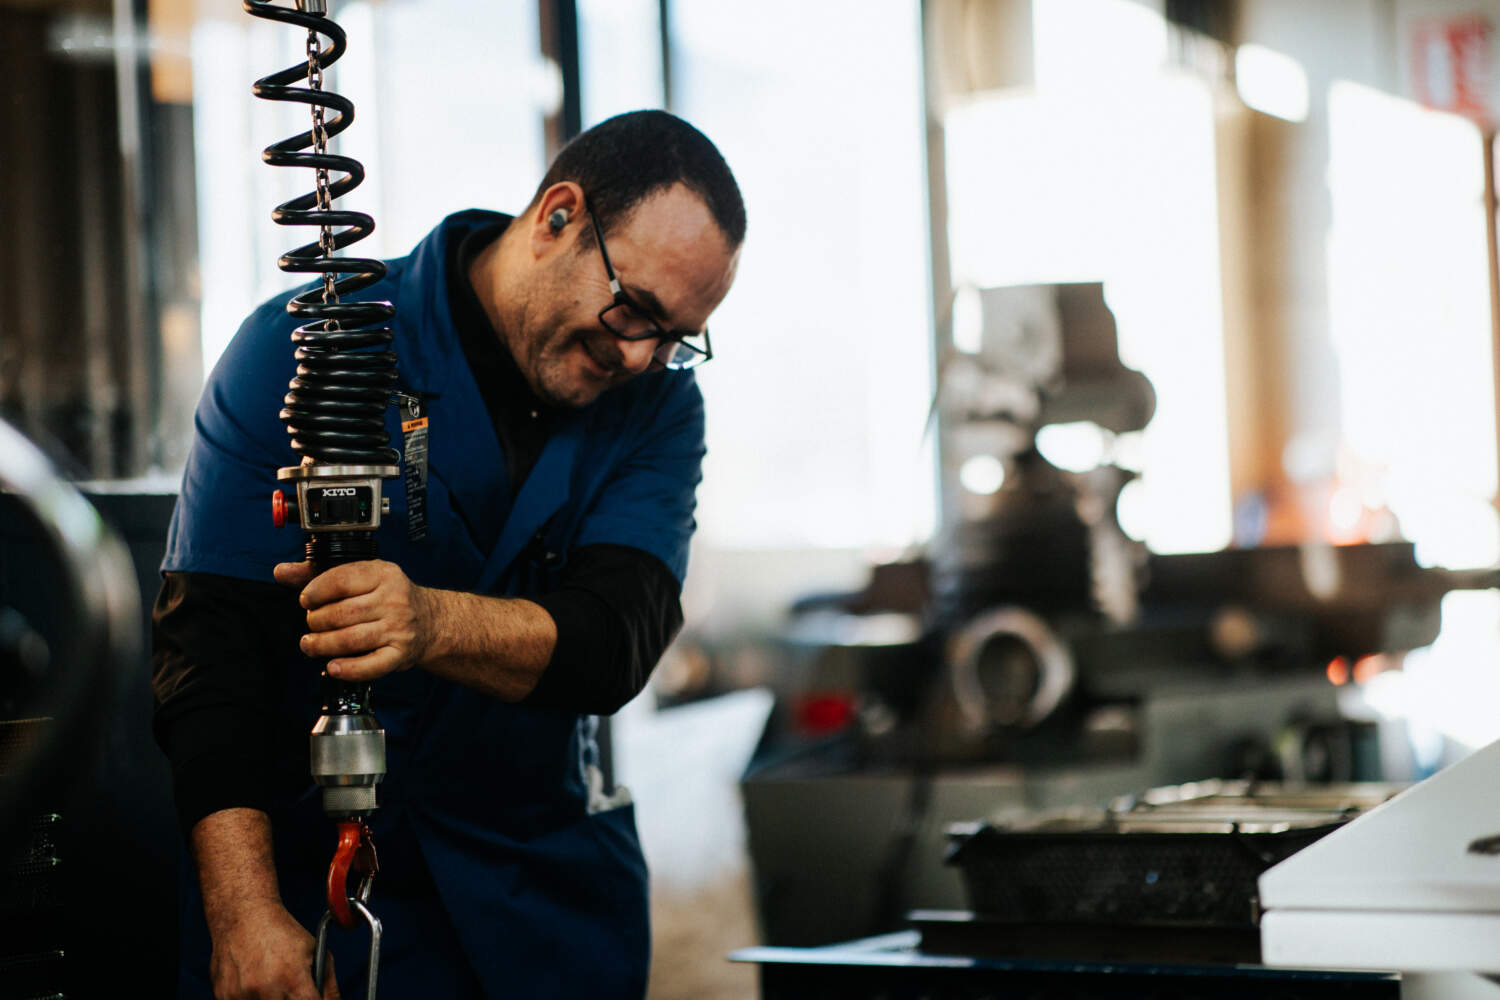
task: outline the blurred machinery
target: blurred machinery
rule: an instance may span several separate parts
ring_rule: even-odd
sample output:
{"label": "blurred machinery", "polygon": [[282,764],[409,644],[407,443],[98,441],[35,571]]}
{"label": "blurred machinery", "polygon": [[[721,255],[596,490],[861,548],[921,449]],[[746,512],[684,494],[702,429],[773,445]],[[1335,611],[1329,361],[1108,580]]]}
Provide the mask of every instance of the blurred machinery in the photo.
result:
{"label": "blurred machinery", "polygon": [[[133,892],[146,866],[119,863],[133,854],[132,836],[144,824],[122,822],[116,808],[141,810],[146,803],[131,775],[118,717],[122,680],[141,655],[139,593],[129,551],[80,491],[60,479],[38,449],[10,426],[0,423],[0,999],[88,993],[93,983],[77,959],[108,955],[113,944],[132,944],[133,932],[115,927],[110,908],[93,905],[106,875],[111,898],[129,898],[134,913],[155,916],[145,894]],[[112,766],[100,763],[105,754],[117,758]],[[157,849],[171,852],[171,838]],[[111,944],[94,945],[103,933]]]}
{"label": "blurred machinery", "polygon": [[[1098,283],[988,289],[974,294],[980,334],[942,365],[937,410],[944,524],[922,559],[876,567],[865,590],[799,601],[786,632],[787,666],[778,680],[781,708],[743,785],[766,942],[802,946],[890,930],[910,907],[961,907],[957,874],[942,865],[944,826],[1006,809],[1093,804],[1146,788],[1211,778],[1336,782],[1408,778],[1404,735],[1342,711],[1336,681],[1400,666],[1402,655],[1437,638],[1441,597],[1451,589],[1493,586],[1496,574],[1422,569],[1408,543],[1257,548],[1158,556],[1124,534],[1115,512],[1121,491],[1137,473],[1114,460],[1154,413],[1155,395],[1146,377],[1119,362],[1114,321]],[[1055,427],[1093,443],[1098,464],[1068,472],[1049,461],[1039,444]]]}

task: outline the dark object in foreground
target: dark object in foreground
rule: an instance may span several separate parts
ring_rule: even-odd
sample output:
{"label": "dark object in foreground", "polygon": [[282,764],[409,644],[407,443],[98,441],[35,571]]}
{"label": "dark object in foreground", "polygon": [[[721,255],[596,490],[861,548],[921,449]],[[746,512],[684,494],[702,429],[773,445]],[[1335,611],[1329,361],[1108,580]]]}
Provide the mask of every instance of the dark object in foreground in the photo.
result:
{"label": "dark object in foreground", "polygon": [[928,950],[924,932],[910,931],[823,948],[745,948],[730,955],[732,961],[757,963],[760,973],[760,996],[765,1000],[810,1000],[829,997],[857,1000],[974,1000],[984,997],[1044,997],[1050,1000],[1148,1000],[1183,1000],[1206,997],[1227,1000],[1398,1000],[1401,990],[1400,976],[1390,973],[1274,969],[1251,965],[1212,965],[1147,962],[1121,963],[992,958],[935,954]]}

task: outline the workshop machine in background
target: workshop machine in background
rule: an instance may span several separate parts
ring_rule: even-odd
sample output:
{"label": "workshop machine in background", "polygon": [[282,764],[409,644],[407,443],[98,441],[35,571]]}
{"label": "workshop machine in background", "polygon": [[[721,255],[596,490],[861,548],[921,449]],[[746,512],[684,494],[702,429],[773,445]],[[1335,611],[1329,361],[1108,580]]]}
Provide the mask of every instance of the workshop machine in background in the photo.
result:
{"label": "workshop machine in background", "polygon": [[[119,534],[106,522],[126,523],[139,508],[107,496],[89,499],[59,476],[40,450],[8,425],[0,422],[0,1000],[40,997],[106,995],[119,981],[109,970],[129,969],[135,986],[152,994],[170,989],[176,953],[159,939],[176,926],[171,887],[177,832],[169,820],[166,768],[149,746],[149,673],[144,662],[138,578],[155,578],[161,547],[126,524]],[[123,900],[138,919],[120,922],[117,907]]]}
{"label": "workshop machine in background", "polygon": [[1409,543],[1250,548],[1181,555],[1154,555],[1124,533],[1114,511],[1121,490],[1136,474],[1109,462],[1079,473],[1056,468],[1037,447],[1038,432],[1052,424],[1091,422],[1106,438],[1146,427],[1155,397],[1146,379],[1118,361],[1114,322],[1097,283],[984,290],[981,342],[943,365],[937,407],[945,522],[922,558],[875,568],[865,591],[806,599],[795,606],[781,644],[785,666],[775,681],[780,705],[743,787],[762,924],[768,945],[822,944],[892,930],[913,907],[960,910],[966,904],[957,871],[943,863],[947,825],[1007,812],[1096,804],[1149,788],[1213,778],[1330,782],[1407,778],[1404,733],[1342,712],[1335,677],[1399,667],[1403,652],[1427,645],[1438,636],[1440,599],[1451,589],[1493,587],[1495,571],[1455,572],[1420,568]]}

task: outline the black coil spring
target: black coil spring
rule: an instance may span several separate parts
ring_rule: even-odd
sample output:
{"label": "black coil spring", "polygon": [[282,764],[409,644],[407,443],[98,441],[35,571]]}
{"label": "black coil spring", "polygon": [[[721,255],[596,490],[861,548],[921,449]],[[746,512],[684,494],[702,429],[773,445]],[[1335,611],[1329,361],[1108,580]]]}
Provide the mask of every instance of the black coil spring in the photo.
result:
{"label": "black coil spring", "polygon": [[305,323],[292,333],[298,369],[280,412],[295,452],[319,465],[396,465],[399,455],[389,446],[383,415],[396,380],[396,355],[389,348],[395,337],[388,324],[396,310],[389,301],[343,302],[341,298],[369,287],[385,277],[385,265],[377,259],[331,256],[369,235],[375,223],[367,213],[329,209],[328,202],[355,189],[364,179],[364,166],[351,157],[327,153],[326,142],[353,123],[353,102],[335,92],[311,86],[308,73],[314,58],[320,73],[339,59],[346,48],[346,34],[326,16],[274,5],[270,0],[243,0],[243,9],[252,16],[300,26],[329,40],[308,61],[262,78],[253,87],[254,96],[272,101],[300,103],[337,112],[322,124],[323,151],[319,151],[315,127],[265,148],[262,159],[274,166],[308,167],[317,171],[325,196],[315,190],[280,204],[272,214],[279,225],[320,227],[320,239],[291,250],[278,259],[278,267],[286,272],[324,275],[323,284],[294,296],[287,311]]}

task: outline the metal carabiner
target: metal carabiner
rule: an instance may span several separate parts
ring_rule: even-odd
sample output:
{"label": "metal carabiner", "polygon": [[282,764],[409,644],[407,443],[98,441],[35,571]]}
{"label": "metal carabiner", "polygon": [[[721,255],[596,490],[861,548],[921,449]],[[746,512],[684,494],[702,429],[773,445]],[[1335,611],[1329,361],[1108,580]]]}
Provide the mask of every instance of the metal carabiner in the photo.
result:
{"label": "metal carabiner", "polygon": [[[379,865],[371,833],[367,824],[362,819],[338,822],[339,842],[329,870],[327,885],[328,908],[319,921],[313,968],[313,982],[321,995],[327,956],[328,931],[334,922],[344,929],[351,929],[355,923],[354,913],[358,912],[369,926],[371,937],[368,971],[367,1000],[375,1000],[382,926],[368,906]],[[356,898],[349,895],[347,881],[351,870],[363,875]]]}
{"label": "metal carabiner", "polygon": [[[376,1000],[376,996],[382,924],[366,904],[373,875],[366,877],[361,887],[361,899],[346,899],[347,905],[359,913],[369,926],[371,938],[368,962],[366,1000]],[[325,912],[319,921],[313,967],[313,978],[317,991],[322,995],[327,957],[328,934],[334,920],[334,915],[331,910]]]}
{"label": "metal carabiner", "polygon": [[361,886],[360,898],[367,902],[370,883],[378,869],[378,860],[369,828],[362,819],[338,822],[339,840],[329,871],[326,889],[327,908],[342,929],[351,929],[356,921],[350,907],[351,898],[348,891],[348,878],[351,870],[364,875],[366,884]]}

